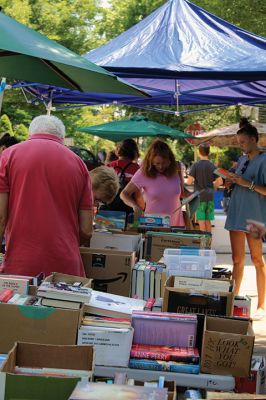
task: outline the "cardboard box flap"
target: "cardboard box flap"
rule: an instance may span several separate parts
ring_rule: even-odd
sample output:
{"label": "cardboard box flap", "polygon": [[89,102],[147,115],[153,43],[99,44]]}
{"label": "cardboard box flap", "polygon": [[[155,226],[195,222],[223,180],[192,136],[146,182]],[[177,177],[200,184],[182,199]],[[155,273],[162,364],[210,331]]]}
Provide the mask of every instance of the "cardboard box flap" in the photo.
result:
{"label": "cardboard box flap", "polygon": [[206,330],[209,331],[217,331],[215,332],[238,334],[246,335],[248,331],[249,325],[249,321],[247,320],[217,317],[207,317],[206,320]]}
{"label": "cardboard box flap", "polygon": [[29,343],[17,342],[10,352],[7,360],[3,365],[2,372],[13,372],[16,365],[22,367],[34,367],[39,368],[43,367],[52,368],[56,368],[91,371],[93,370],[94,350],[93,346],[72,346],[48,345]]}
{"label": "cardboard box flap", "polygon": [[66,274],[54,272],[53,273],[45,278],[44,281],[49,282],[53,282],[55,283],[60,282],[64,282],[72,284],[73,283],[78,282],[82,282],[83,286],[87,287],[91,287],[92,281],[93,280],[83,277]]}
{"label": "cardboard box flap", "polygon": [[120,255],[130,256],[135,252],[129,251],[123,251],[115,249],[97,248],[80,247],[80,253],[83,254],[102,254],[115,255],[119,254]]}

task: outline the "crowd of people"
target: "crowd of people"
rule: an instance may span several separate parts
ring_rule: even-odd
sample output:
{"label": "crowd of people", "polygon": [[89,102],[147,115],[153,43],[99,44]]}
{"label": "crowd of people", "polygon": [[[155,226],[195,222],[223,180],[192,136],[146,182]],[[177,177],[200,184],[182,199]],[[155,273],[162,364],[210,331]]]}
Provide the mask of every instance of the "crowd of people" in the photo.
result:
{"label": "crowd of people", "polygon": [[[214,174],[215,166],[209,159],[210,147],[206,145],[199,145],[200,160],[192,165],[185,183],[181,161],[177,161],[173,152],[167,143],[159,139],[153,140],[139,166],[139,150],[136,142],[132,139],[127,139],[120,143],[115,150],[107,154],[106,164],[89,172],[81,159],[64,145],[65,128],[61,120],[53,116],[40,116],[33,119],[29,127],[29,139],[19,144],[15,138],[5,134],[0,140],[0,233],[5,242],[6,251],[2,267],[4,272],[25,275],[35,275],[42,270],[46,275],[54,271],[80,276],[85,275],[79,251],[79,245],[89,246],[92,233],[94,207],[126,212],[128,216],[132,214],[137,218],[144,214],[166,214],[170,216],[171,226],[186,227],[181,201],[188,193],[185,188],[185,184],[194,186],[200,193],[199,205],[195,217],[201,230],[211,232],[211,222],[214,218],[214,190],[223,183],[223,179]],[[239,147],[243,154],[238,160],[234,170],[225,184],[228,191],[227,216],[225,227],[229,232],[232,250],[233,270],[233,278],[235,282],[235,294],[239,292],[244,270],[245,240],[247,240],[252,260],[256,269],[258,296],[258,315],[265,313],[265,296],[266,274],[261,238],[265,237],[266,207],[266,154],[258,149],[258,131],[247,121],[243,122],[237,133]]]}

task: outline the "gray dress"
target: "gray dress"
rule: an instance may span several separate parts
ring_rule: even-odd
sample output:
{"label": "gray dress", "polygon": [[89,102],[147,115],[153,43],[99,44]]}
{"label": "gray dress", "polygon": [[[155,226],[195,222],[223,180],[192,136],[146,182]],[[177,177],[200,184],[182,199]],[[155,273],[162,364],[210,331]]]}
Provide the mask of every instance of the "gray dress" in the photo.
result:
{"label": "gray dress", "polygon": [[[225,228],[230,231],[246,231],[246,219],[253,219],[262,222],[266,222],[266,197],[254,191],[253,191],[236,184],[232,192],[226,221]],[[239,160],[236,170],[236,174],[241,175],[245,179],[249,181],[254,181],[255,184],[262,186],[266,186],[266,153],[260,153],[253,159],[249,161],[248,166],[247,164],[248,156],[242,156]],[[245,168],[246,164],[248,168]]]}

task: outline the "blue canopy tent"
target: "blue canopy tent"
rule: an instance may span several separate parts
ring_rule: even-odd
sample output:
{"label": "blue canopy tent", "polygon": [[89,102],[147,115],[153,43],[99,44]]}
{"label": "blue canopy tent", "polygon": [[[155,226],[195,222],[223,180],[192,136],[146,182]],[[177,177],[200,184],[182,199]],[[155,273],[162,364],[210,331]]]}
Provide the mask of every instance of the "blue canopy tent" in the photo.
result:
{"label": "blue canopy tent", "polygon": [[186,0],[170,0],[136,25],[104,45],[87,53],[85,58],[105,68],[151,94],[151,98],[139,99],[133,96],[115,96],[107,94],[82,93],[38,85],[30,89],[35,96],[44,99],[52,98],[54,103],[82,104],[86,105],[116,102],[136,106],[171,104],[206,104],[231,105],[240,103],[245,104],[261,104],[266,102],[266,39],[246,31],[215,16]]}

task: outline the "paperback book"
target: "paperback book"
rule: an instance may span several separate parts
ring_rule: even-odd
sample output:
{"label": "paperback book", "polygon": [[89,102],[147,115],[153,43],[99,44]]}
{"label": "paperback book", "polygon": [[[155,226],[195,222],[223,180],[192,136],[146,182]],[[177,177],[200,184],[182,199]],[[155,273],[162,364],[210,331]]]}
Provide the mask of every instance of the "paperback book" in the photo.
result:
{"label": "paperback book", "polygon": [[143,300],[130,298],[122,296],[92,290],[92,294],[90,299],[88,303],[86,301],[86,311],[91,314],[94,314],[104,316],[123,318],[131,317],[133,310],[139,310],[143,311],[146,302]]}
{"label": "paperback book", "polygon": [[232,177],[233,179],[232,173],[227,170],[223,168],[217,168],[214,170],[214,174],[215,174],[223,178],[224,179],[232,180]]}
{"label": "paperback book", "polygon": [[68,284],[64,282],[53,283],[51,282],[43,282],[40,286],[37,291],[37,296],[42,297],[56,299],[73,301],[80,302],[89,302],[91,295],[92,289],[82,286],[80,282],[72,284]]}
{"label": "paperback book", "polygon": [[95,227],[96,229],[117,230],[124,230],[126,225],[126,212],[120,211],[99,210],[95,216],[94,223],[95,221]]}
{"label": "paperback book", "polygon": [[200,370],[200,366],[199,365],[189,364],[180,363],[172,361],[153,360],[145,359],[137,359],[131,358],[129,361],[129,368],[138,369],[149,370],[164,371],[180,373],[191,374],[199,374]]}
{"label": "paperback book", "polygon": [[130,356],[132,358],[151,359],[167,361],[173,361],[187,363],[195,364],[199,364],[199,351],[195,348],[181,347],[159,346],[145,345],[137,344],[133,344],[131,350]]}

